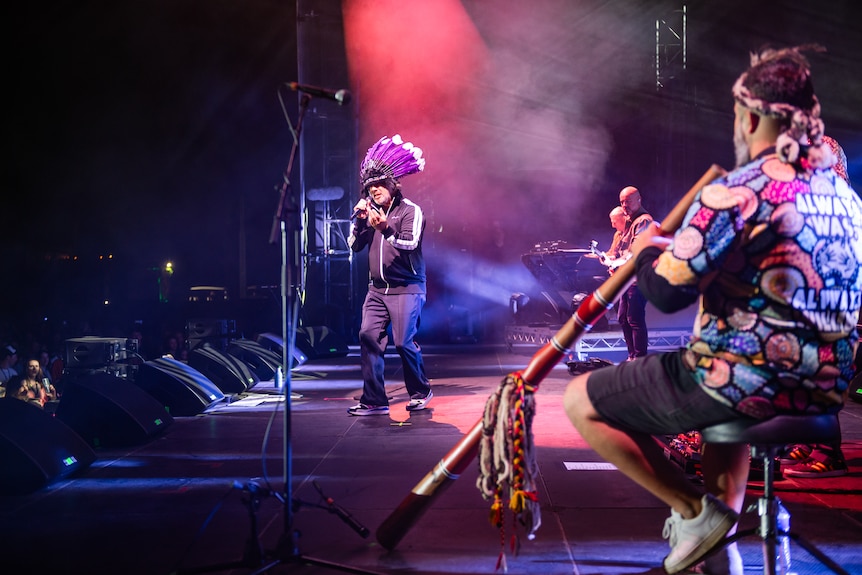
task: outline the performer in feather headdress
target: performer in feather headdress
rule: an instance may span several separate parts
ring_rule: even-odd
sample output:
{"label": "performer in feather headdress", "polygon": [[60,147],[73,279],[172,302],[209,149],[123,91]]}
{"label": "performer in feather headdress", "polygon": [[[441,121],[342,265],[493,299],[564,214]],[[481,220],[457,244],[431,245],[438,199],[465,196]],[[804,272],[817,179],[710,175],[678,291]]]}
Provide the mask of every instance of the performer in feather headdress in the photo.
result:
{"label": "performer in feather headdress", "polygon": [[368,151],[360,169],[361,198],[354,208],[355,224],[347,243],[355,253],[369,247],[369,286],[362,310],[362,320],[359,335],[363,385],[363,392],[358,404],[348,409],[348,414],[357,416],[389,414],[389,403],[384,380],[384,355],[389,339],[386,329],[391,327],[391,340],[402,361],[405,385],[410,398],[406,410],[423,410],[432,396],[420,349],[415,340],[426,292],[425,264],[422,253],[422,240],[425,224],[423,211],[417,204],[403,197],[399,179],[423,170],[425,165],[422,150],[396,135],[379,139]]}

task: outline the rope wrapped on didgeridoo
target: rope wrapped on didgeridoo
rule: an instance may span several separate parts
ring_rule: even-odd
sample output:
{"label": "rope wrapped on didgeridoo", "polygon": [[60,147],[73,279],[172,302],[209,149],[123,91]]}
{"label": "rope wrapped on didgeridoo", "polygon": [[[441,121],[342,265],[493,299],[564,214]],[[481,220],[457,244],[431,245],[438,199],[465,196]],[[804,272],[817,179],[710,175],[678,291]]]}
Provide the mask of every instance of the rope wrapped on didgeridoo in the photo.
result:
{"label": "rope wrapped on didgeridoo", "polygon": [[492,501],[490,522],[501,530],[501,551],[496,568],[506,571],[505,548],[504,507],[508,506],[513,515],[512,552],[516,554],[519,547],[516,524],[520,523],[527,531],[527,538],[532,540],[541,524],[541,517],[537,491],[538,469],[532,431],[532,421],[535,414],[535,389],[527,384],[519,371],[506,376],[496,390],[486,402],[482,425],[482,432],[478,448],[479,472],[476,485],[484,499]]}

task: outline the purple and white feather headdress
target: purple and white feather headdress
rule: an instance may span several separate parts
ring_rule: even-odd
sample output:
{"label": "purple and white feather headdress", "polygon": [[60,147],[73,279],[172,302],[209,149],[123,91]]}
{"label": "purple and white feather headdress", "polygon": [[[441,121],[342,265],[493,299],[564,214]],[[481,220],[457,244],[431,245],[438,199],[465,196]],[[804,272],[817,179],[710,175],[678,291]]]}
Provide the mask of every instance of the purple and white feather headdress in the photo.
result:
{"label": "purple and white feather headdress", "polygon": [[389,178],[396,179],[422,171],[425,166],[422,149],[409,142],[404,142],[399,133],[391,137],[383,137],[369,148],[360,168],[360,180],[363,191],[373,183]]}

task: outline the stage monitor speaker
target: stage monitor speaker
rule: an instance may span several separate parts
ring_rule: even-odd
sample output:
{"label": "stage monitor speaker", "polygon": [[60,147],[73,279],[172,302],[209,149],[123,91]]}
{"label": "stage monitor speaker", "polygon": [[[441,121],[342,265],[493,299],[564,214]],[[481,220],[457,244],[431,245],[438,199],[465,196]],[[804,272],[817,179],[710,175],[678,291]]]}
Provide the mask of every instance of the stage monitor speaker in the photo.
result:
{"label": "stage monitor speaker", "polygon": [[64,391],[55,415],[93,447],[112,447],[142,444],[165,431],[174,421],[162,403],[131,381],[105,373],[97,373],[73,378],[65,383]]}
{"label": "stage monitor speaker", "polygon": [[95,453],[89,445],[69,427],[61,421],[38,407],[16,399],[0,399],[0,476],[0,490],[5,494],[22,494],[35,491],[54,481],[71,475],[90,466],[96,459]]}
{"label": "stage monitor speaker", "polygon": [[297,328],[296,343],[296,347],[302,351],[309,359],[315,359],[333,357],[344,357],[348,355],[349,351],[347,344],[339,334],[325,326],[304,326]]}
{"label": "stage monitor speaker", "polygon": [[[257,336],[257,342],[265,348],[277,354],[281,363],[284,351],[283,338],[279,335],[271,333],[263,333]],[[290,369],[293,369],[305,363],[309,359],[301,349],[295,344],[291,360]]]}
{"label": "stage monitor speaker", "polygon": [[169,357],[164,357],[146,362],[140,366],[136,374],[135,383],[165,406],[173,417],[197,415],[216,404],[225,400],[225,394],[211,381],[199,371],[184,363]]}
{"label": "stage monitor speaker", "polygon": [[224,394],[237,394],[245,392],[260,381],[256,374],[244,363],[237,357],[225,353],[206,343],[201,346],[189,352],[188,364],[202,373],[218,387]]}
{"label": "stage monitor speaker", "polygon": [[227,353],[245,363],[252,371],[257,376],[260,381],[267,381],[274,380],[277,369],[281,366],[282,359],[281,354],[277,353],[266,348],[254,341],[245,339],[239,339],[231,342],[228,348]]}

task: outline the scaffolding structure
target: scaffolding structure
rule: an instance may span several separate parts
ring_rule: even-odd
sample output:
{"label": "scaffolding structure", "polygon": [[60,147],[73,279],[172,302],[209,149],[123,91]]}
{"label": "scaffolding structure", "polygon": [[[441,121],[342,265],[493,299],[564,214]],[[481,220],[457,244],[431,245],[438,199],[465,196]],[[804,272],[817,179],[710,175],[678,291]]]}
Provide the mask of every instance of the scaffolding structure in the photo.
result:
{"label": "scaffolding structure", "polygon": [[[300,252],[300,296],[301,308],[299,323],[304,326],[323,325],[347,338],[358,331],[359,314],[358,271],[362,264],[346,245],[350,232],[352,207],[358,199],[357,121],[356,112],[358,98],[354,96],[343,103],[317,96],[311,101],[301,134],[300,161],[301,192],[299,196],[302,225]],[[330,89],[343,89],[349,86],[341,2],[337,0],[300,0],[297,9],[298,78],[300,84]]]}

